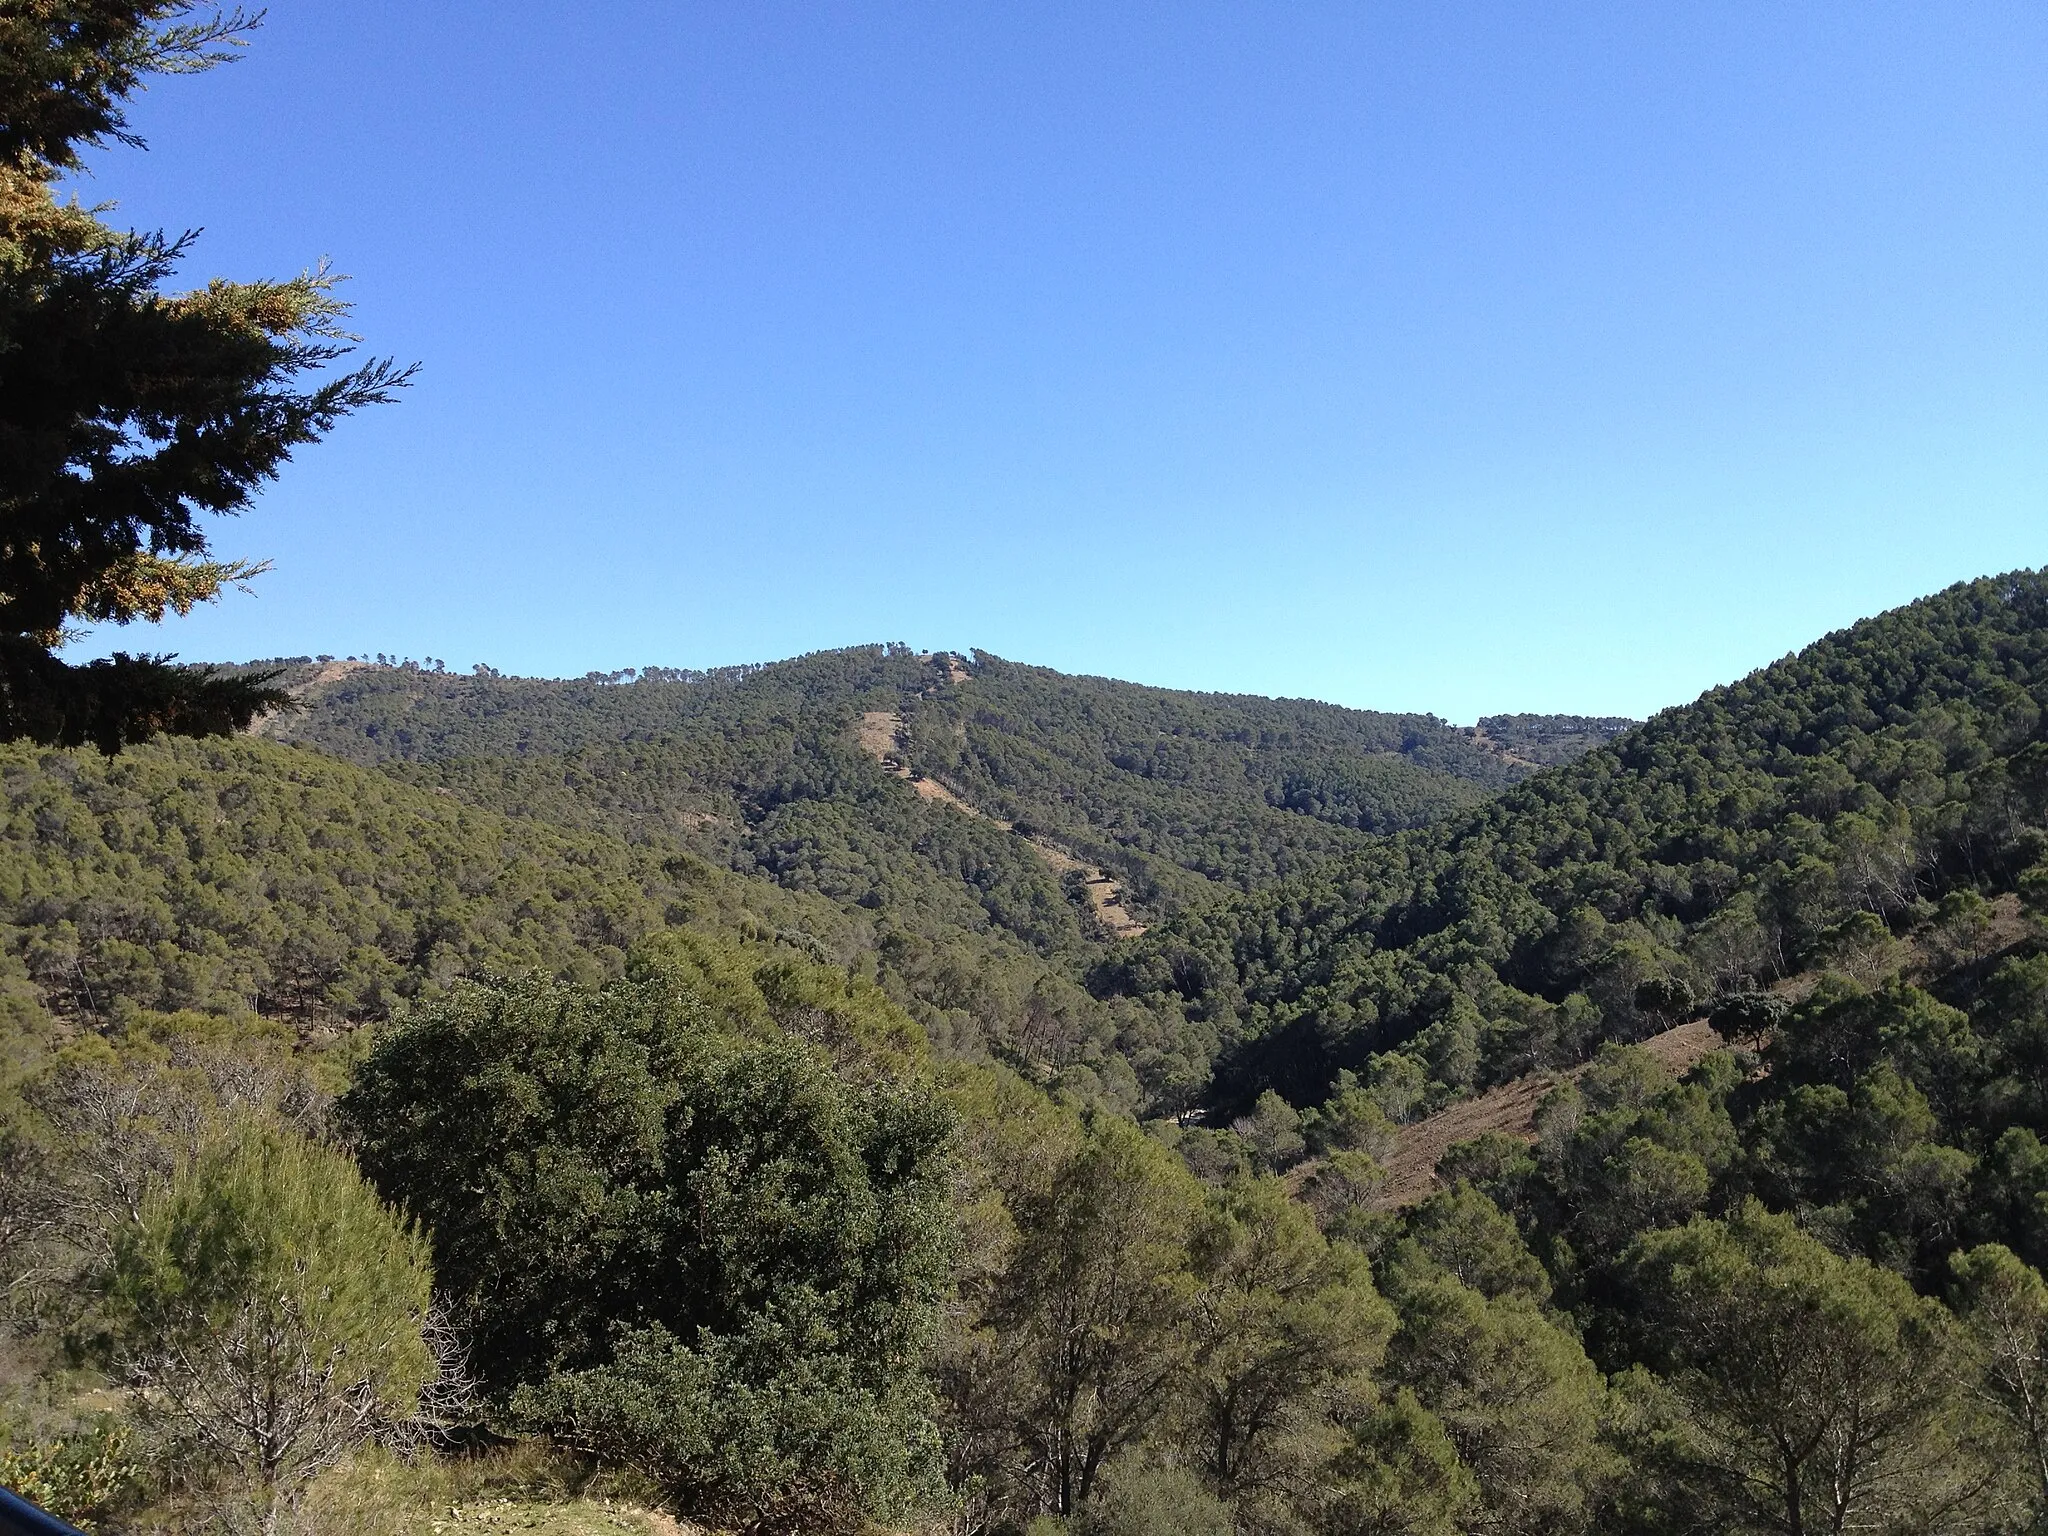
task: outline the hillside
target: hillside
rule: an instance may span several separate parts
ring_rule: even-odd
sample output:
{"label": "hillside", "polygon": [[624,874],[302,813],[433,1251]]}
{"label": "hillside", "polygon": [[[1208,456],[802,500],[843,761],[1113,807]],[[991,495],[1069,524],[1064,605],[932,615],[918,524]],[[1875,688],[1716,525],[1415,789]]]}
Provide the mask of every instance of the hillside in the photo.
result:
{"label": "hillside", "polygon": [[[528,796],[545,815],[605,820],[629,838],[657,827],[787,883],[818,879],[826,849],[791,851],[816,833],[804,819],[815,806],[857,800],[876,782],[858,753],[859,721],[875,713],[898,716],[905,766],[947,785],[974,808],[1053,838],[1131,884],[1136,907],[1155,918],[1218,885],[1247,890],[1358,844],[1357,834],[1417,826],[1470,806],[1529,772],[1433,717],[1382,714],[1308,702],[1182,693],[1016,665],[979,652],[971,660],[914,654],[901,647],[867,647],[697,675],[659,668],[613,678],[558,681],[437,673],[406,667],[287,665],[282,681],[304,691],[304,710],[266,724],[266,733],[360,763],[429,766],[454,791]],[[575,806],[549,793],[560,779],[575,779]]]}
{"label": "hillside", "polygon": [[[1475,802],[1503,770],[1434,721],[1306,705],[1185,695],[873,648],[724,673],[556,683],[335,663],[290,663],[285,676],[306,702],[246,743],[155,743],[115,757],[4,748],[0,924],[22,1006],[92,1020],[129,1008],[259,1014],[318,1031],[385,1017],[397,1000],[442,989],[457,975],[532,967],[593,982],[617,973],[635,939],[676,922],[764,939],[873,974],[945,1049],[1067,1072],[1135,1108],[1162,1084],[1198,1087],[1205,1064],[1151,1010],[1093,998],[1080,983],[1094,956],[1187,893],[1316,860],[1367,840],[1346,818],[1426,816]],[[1334,821],[1277,803],[1316,761],[1346,788]],[[873,715],[891,723],[888,768],[860,724]],[[1209,875],[1135,844],[1202,862]]]}
{"label": "hillside", "polygon": [[[135,1466],[122,1490],[63,1478],[112,1454],[65,1367],[69,1297],[132,1252],[106,1234],[159,1217],[228,1124],[343,1169],[386,1230],[415,1222],[498,1447],[486,1455],[340,1462],[305,1495],[328,1529],[404,1530],[488,1503],[504,1520],[640,1522],[651,1503],[719,1528],[825,1532],[955,1510],[984,1532],[1022,1532],[1050,1512],[1076,1532],[1392,1530],[1602,1536],[1854,1527],[2011,1536],[2048,1511],[2048,1436],[2025,1393],[2048,1333],[2048,575],[1969,583],[1864,623],[1575,756],[1612,722],[1491,721],[1472,733],[1304,706],[1136,691],[999,664],[876,650],[706,677],[554,684],[309,662],[283,739],[161,741],[120,754],[0,748],[0,990],[12,1047],[0,1094],[0,1280],[27,1348],[7,1401],[40,1438],[0,1467],[80,1509],[177,1509],[181,1490]],[[1867,1479],[1818,1495],[1826,1445],[1883,1415]],[[1146,932],[1117,939],[1103,886],[1144,891]],[[1768,1436],[1794,1412],[1826,1431],[1788,1460]]]}
{"label": "hillside", "polygon": [[1869,970],[1894,934],[1926,921],[1949,892],[2006,890],[2041,854],[2048,807],[2048,578],[2023,573],[1971,583],[1863,622],[1522,784],[1473,812],[1372,844],[1314,874],[1173,919],[1116,960],[1100,982],[1106,992],[1181,1011],[1191,1032],[1218,1041],[1220,1095],[1241,1104],[1270,1084],[1300,1103],[1319,1099],[1336,1072],[1399,1052],[1442,1096],[1580,1058],[1600,1039],[1635,1039],[1686,1016],[1697,1003],[1813,966]]}
{"label": "hillside", "polygon": [[0,749],[0,958],[18,1017],[41,1009],[104,1029],[141,1010],[272,1017],[316,1034],[386,1016],[397,1000],[438,993],[461,974],[535,969],[595,984],[622,974],[626,950],[644,936],[676,923],[787,945],[846,963],[873,945],[867,926],[824,901],[733,876],[684,853],[521,820],[297,749],[251,740],[155,742],[107,760],[95,752],[47,752],[16,743]]}
{"label": "hillside", "polygon": [[497,814],[655,852],[656,861],[684,855],[834,905],[889,991],[947,1049],[996,1055],[1091,1082],[1131,1106],[1200,1091],[1209,1051],[1170,1011],[1093,997],[1081,982],[1111,945],[1176,912],[1310,868],[1370,844],[1376,830],[1414,826],[1469,808],[1529,771],[1432,717],[1378,714],[1307,702],[1182,693],[1019,666],[983,653],[967,658],[868,647],[700,674],[660,668],[567,682],[447,673],[415,666],[308,660],[279,663],[302,708],[263,722],[264,735]]}

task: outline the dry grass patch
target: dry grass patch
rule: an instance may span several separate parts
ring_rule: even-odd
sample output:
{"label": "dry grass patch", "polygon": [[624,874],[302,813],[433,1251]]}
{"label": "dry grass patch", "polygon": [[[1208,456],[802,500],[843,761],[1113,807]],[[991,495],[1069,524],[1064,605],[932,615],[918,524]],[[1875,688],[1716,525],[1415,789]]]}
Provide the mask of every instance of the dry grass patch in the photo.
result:
{"label": "dry grass patch", "polygon": [[535,1441],[473,1455],[401,1457],[384,1451],[371,1452],[321,1478],[308,1492],[294,1530],[301,1536],[467,1536],[471,1533],[526,1533],[530,1536],[683,1536],[699,1529],[650,1507],[647,1489],[600,1473]]}

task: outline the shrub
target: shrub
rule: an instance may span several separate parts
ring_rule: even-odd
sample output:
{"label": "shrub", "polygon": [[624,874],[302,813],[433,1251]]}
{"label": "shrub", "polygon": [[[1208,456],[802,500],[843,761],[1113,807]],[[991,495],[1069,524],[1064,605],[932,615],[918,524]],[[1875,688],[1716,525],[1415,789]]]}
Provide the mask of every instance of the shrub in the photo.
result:
{"label": "shrub", "polygon": [[356,1446],[417,1416],[423,1392],[443,1375],[428,1337],[430,1270],[425,1241],[383,1206],[344,1154],[277,1131],[249,1130],[208,1149],[145,1206],[138,1221],[119,1235],[106,1288],[106,1343],[116,1375],[133,1389],[140,1418],[181,1444],[185,1464],[215,1467],[256,1486],[267,1529],[306,1481]]}

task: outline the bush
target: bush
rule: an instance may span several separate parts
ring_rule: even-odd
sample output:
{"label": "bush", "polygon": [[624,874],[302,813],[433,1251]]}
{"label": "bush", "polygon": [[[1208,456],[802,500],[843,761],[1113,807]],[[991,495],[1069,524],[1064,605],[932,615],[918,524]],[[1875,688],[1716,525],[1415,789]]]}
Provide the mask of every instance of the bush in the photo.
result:
{"label": "bush", "polygon": [[921,1369],[949,1272],[948,1114],[929,1088],[840,1080],[823,1051],[758,1020],[739,1028],[675,973],[590,990],[533,979],[469,985],[417,1013],[374,1051],[342,1106],[379,1186],[428,1223],[448,1293],[473,1338],[478,1376],[528,1424],[652,1476],[693,1514],[752,1529],[893,1517],[931,1492],[938,1457]]}
{"label": "bush", "polygon": [[83,1430],[0,1453],[0,1484],[68,1522],[96,1522],[107,1514],[113,1505],[144,1482],[144,1467],[132,1450],[129,1429],[110,1415]]}
{"label": "bush", "polygon": [[428,1337],[430,1273],[425,1241],[381,1204],[344,1154],[277,1131],[248,1130],[207,1150],[144,1207],[139,1220],[119,1234],[105,1294],[105,1344],[116,1375],[133,1389],[141,1421],[170,1435],[184,1468],[214,1468],[255,1485],[268,1523],[308,1480],[364,1441],[416,1417],[423,1392],[443,1375]]}
{"label": "bush", "polygon": [[1102,1491],[1079,1510],[1071,1523],[1074,1536],[1231,1536],[1233,1527],[1230,1509],[1192,1474],[1176,1467],[1122,1470],[1108,1479]]}

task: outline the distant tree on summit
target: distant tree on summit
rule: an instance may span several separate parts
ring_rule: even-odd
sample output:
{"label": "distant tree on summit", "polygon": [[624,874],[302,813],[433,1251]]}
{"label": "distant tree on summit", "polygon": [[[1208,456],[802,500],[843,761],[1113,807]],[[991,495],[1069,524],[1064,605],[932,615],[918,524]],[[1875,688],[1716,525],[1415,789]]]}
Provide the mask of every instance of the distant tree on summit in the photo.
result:
{"label": "distant tree on summit", "polygon": [[184,294],[164,288],[193,237],[116,230],[76,201],[58,202],[56,181],[81,167],[83,151],[112,142],[139,146],[122,108],[149,75],[195,73],[227,60],[259,19],[237,11],[202,13],[188,0],[5,0],[0,5],[0,737],[114,749],[158,733],[226,734],[283,699],[264,676],[227,678],[143,654],[69,666],[54,654],[84,624],[160,619],[247,582],[263,565],[212,559],[200,516],[235,514],[298,446],[318,440],[347,412],[390,399],[412,371],[376,360],[345,374],[308,378],[351,351],[333,275],[319,269],[285,281],[212,282]]}

